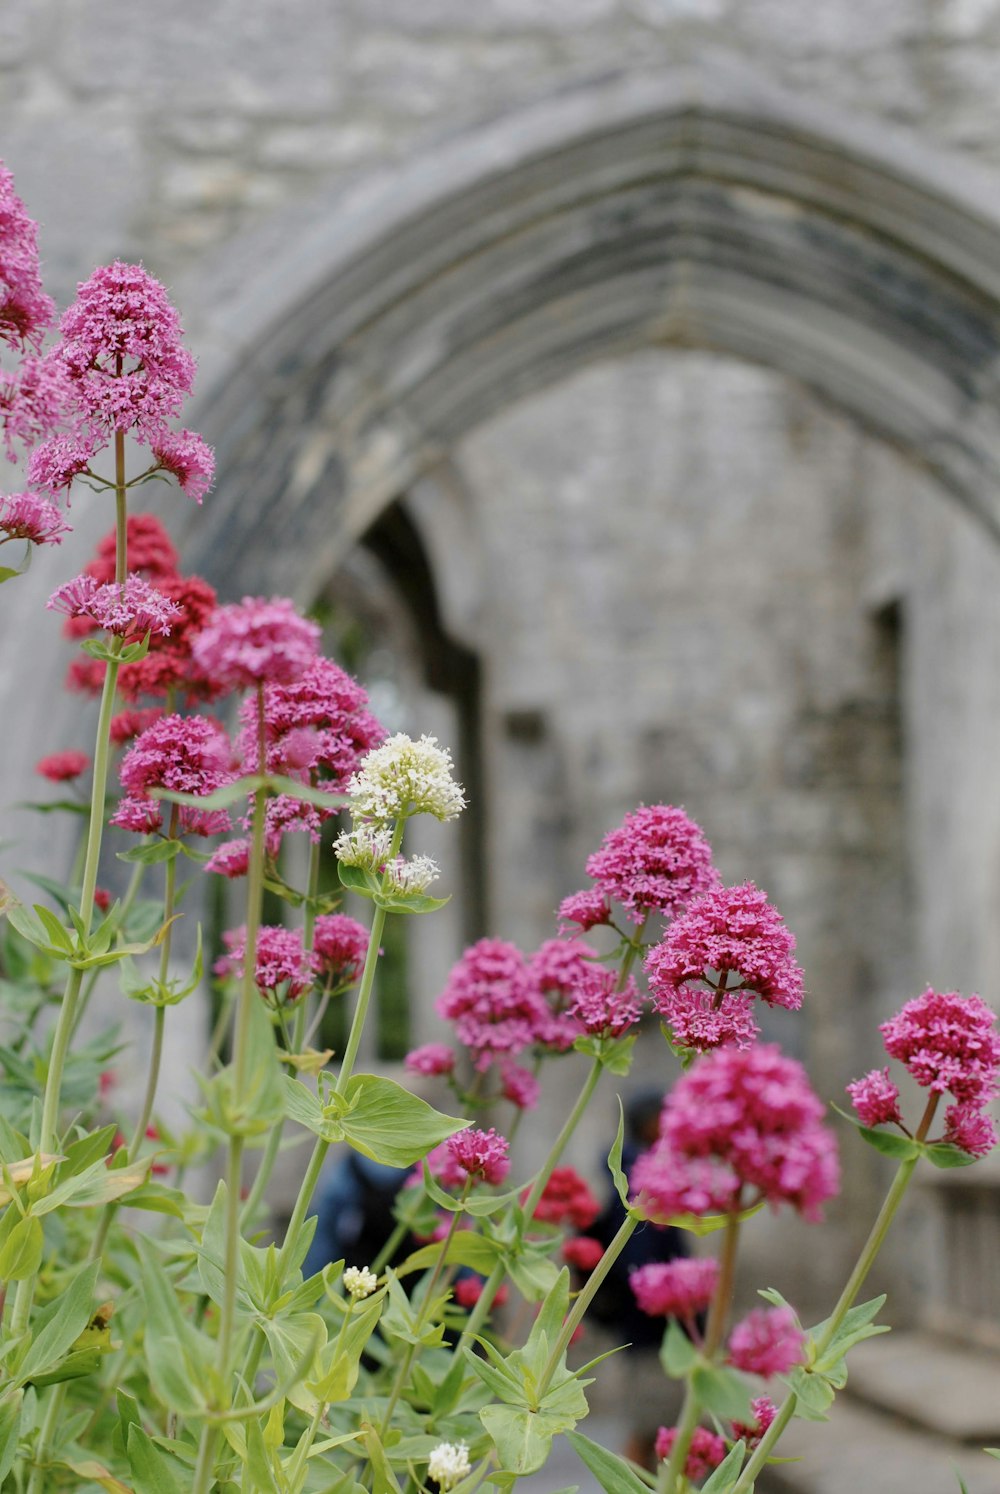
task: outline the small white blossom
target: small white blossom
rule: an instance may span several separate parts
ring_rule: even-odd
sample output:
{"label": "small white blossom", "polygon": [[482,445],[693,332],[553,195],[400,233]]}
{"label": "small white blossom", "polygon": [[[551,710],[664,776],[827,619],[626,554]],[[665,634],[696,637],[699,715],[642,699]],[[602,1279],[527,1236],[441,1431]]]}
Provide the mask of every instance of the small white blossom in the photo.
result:
{"label": "small white blossom", "polygon": [[421,855],[416,855],[408,859],[400,857],[387,864],[385,869],[392,887],[395,891],[405,894],[422,893],[440,876],[440,870],[434,859]]}
{"label": "small white blossom", "polygon": [[442,1491],[450,1490],[471,1471],[467,1444],[442,1442],[431,1451],[428,1464],[428,1476],[436,1481]]}
{"label": "small white blossom", "polygon": [[353,826],[351,830],[342,831],[336,838],[333,845],[334,853],[342,863],[348,866],[355,866],[367,871],[382,871],[391,851],[392,839],[392,828],[362,823]]}
{"label": "small white blossom", "polygon": [[377,1289],[377,1276],[367,1267],[357,1267],[353,1266],[345,1269],[343,1273],[343,1284],[345,1289],[354,1300],[360,1300],[372,1294]]}
{"label": "small white blossom", "polygon": [[351,777],[349,789],[355,813],[385,822],[419,813],[430,813],[443,822],[453,818],[466,806],[462,789],[453,779],[451,753],[437,745],[436,737],[423,736],[415,743],[406,734],[397,734],[366,755],[358,772]]}

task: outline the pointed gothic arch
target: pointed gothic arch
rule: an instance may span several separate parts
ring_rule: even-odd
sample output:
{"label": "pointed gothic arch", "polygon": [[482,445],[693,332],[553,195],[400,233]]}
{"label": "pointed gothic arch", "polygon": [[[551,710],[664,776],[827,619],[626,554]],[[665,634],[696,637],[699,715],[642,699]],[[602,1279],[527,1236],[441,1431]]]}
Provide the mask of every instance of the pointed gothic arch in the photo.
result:
{"label": "pointed gothic arch", "polygon": [[778,91],[724,62],[604,80],[495,121],[403,166],[384,169],[312,206],[302,224],[283,224],[280,247],[266,234],[231,253],[203,323],[203,397],[196,421],[218,448],[219,487],[193,535],[190,554],[207,574],[226,577],[228,590],[283,587],[306,597],[384,507],[439,461],[460,436],[516,397],[556,381],[583,363],[649,345],[696,346],[759,362],[793,376],[931,471],[991,532],[1000,538],[1000,214],[992,177],[870,123],[849,119]]}

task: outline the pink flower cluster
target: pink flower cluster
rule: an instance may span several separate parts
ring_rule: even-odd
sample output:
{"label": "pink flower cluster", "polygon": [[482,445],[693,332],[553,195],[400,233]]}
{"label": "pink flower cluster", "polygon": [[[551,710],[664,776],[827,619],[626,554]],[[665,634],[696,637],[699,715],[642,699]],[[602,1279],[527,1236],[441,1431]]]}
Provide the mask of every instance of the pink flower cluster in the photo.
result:
{"label": "pink flower cluster", "polygon": [[235,690],[270,683],[288,684],[300,678],[314,661],[320,632],[318,625],[302,617],[289,599],[277,597],[270,600],[246,597],[241,603],[218,607],[193,641],[192,656],[197,667],[224,687]]}
{"label": "pink flower cluster", "polygon": [[[533,1218],[542,1222],[558,1225],[567,1225],[575,1229],[585,1229],[591,1225],[601,1212],[601,1205],[586,1182],[572,1166],[561,1166],[554,1169],[534,1210]],[[531,1190],[525,1190],[521,1202],[525,1202]]]}
{"label": "pink flower cluster", "polygon": [[138,640],[148,632],[154,634],[168,634],[172,625],[180,615],[180,609],[160,591],[136,574],[129,574],[121,587],[113,582],[101,585],[85,573],[60,586],[45,605],[51,610],[62,612],[70,618],[87,618],[100,628],[127,639]]}
{"label": "pink flower cluster", "polygon": [[576,922],[583,930],[609,920],[608,904],[620,902],[633,922],[642,923],[651,912],[672,919],[696,897],[713,887],[719,879],[712,863],[710,847],[699,827],[678,807],[665,805],[641,806],[626,816],[621,826],[607,833],[599,849],[587,859],[586,872],[597,886],[563,900],[558,914],[564,923]]}
{"label": "pink flower cluster", "polygon": [[585,986],[595,967],[599,952],[582,940],[570,938],[556,938],[545,941],[528,961],[529,976],[545,1002],[549,1016],[540,1019],[535,1034],[535,1046],[554,1052],[566,1052],[586,1030],[582,1022],[571,1010],[576,994]]}
{"label": "pink flower cluster", "polygon": [[515,945],[503,940],[486,938],[469,947],[452,969],[444,990],[436,1004],[437,1014],[454,1023],[458,1039],[470,1050],[477,1070],[485,1071],[495,1059],[505,1055],[516,1055],[532,1044],[539,1026],[549,1019],[548,1009],[530,977],[524,957]]}
{"label": "pink flower cluster", "polygon": [[0,372],[0,423],[6,455],[11,462],[17,461],[18,446],[28,449],[51,436],[57,428],[68,398],[68,381],[63,370],[43,357],[26,355],[15,370]]}
{"label": "pink flower cluster", "polygon": [[[684,1477],[690,1481],[699,1481],[707,1476],[721,1464],[726,1454],[726,1446],[724,1438],[700,1426],[695,1428],[684,1465]],[[658,1459],[666,1461],[669,1457],[676,1441],[678,1428],[660,1427],[655,1442],[655,1452]]]}
{"label": "pink flower cluster", "polygon": [[52,782],[69,782],[80,776],[90,766],[90,759],[84,752],[69,749],[42,757],[35,765],[35,771]]}
{"label": "pink flower cluster", "polygon": [[[364,755],[383,741],[386,731],[368,709],[368,696],[362,686],[330,659],[320,656],[312,658],[298,678],[285,683],[267,682],[264,691],[266,770],[287,775],[330,792],[345,792]],[[337,811],[313,806],[285,795],[268,802],[268,826],[273,835],[303,828],[317,842],[321,825]],[[257,713],[255,700],[249,698],[243,703],[238,749],[247,765],[257,768]]]}
{"label": "pink flower cluster", "polygon": [[433,1149],[425,1159],[430,1171],[444,1187],[462,1187],[470,1180],[494,1185],[500,1183],[509,1171],[509,1142],[492,1128],[488,1132],[468,1126]]}
{"label": "pink flower cluster", "polygon": [[806,1338],[797,1323],[793,1312],[789,1307],[755,1308],[731,1331],[728,1347],[728,1360],[737,1369],[766,1378],[787,1373],[805,1360]]}
{"label": "pink flower cluster", "polygon": [[409,1052],[405,1057],[404,1066],[408,1072],[428,1076],[439,1076],[451,1074],[455,1068],[456,1056],[454,1050],[444,1043],[429,1043]]}
{"label": "pink flower cluster", "polygon": [[[110,823],[142,835],[159,830],[172,807],[149,795],[152,789],[163,789],[205,797],[232,780],[230,744],[221,725],[205,717],[170,715],[158,719],[137,737],[121,762],[120,777],[125,793]],[[178,806],[178,828],[183,833],[207,836],[226,831],[231,822],[225,809],[204,810],[188,805]]]}
{"label": "pink flower cluster", "polygon": [[818,1217],[821,1205],[838,1191],[839,1175],[835,1138],[823,1123],[824,1107],[813,1092],[801,1064],[782,1055],[775,1045],[758,1045],[746,1050],[729,1047],[711,1052],[680,1078],[664,1104],[659,1142],[636,1162],[631,1181],[637,1203],[654,1222],[666,1222],[681,1212],[733,1212],[763,1197],[774,1206],[787,1203],[811,1220]]}
{"label": "pink flower cluster", "polygon": [[36,545],[60,543],[64,534],[71,532],[71,526],[66,523],[56,504],[31,490],[0,498],[0,533],[5,536],[0,543],[4,543],[8,540],[25,540]]}
{"label": "pink flower cluster", "polygon": [[15,192],[12,173],[0,161],[0,340],[21,349],[28,343],[38,345],[54,316],[54,303],[42,290],[37,243],[37,225],[28,215],[21,200]]}
{"label": "pink flower cluster", "polygon": [[313,945],[317,973],[337,991],[351,986],[359,980],[363,970],[368,950],[369,932],[359,921],[347,915],[333,913],[316,916]]}
{"label": "pink flower cluster", "polygon": [[668,1262],[654,1262],[637,1268],[630,1275],[629,1282],[639,1308],[647,1315],[673,1317],[690,1321],[709,1308],[717,1283],[719,1270],[718,1262],[714,1259],[679,1258]]}
{"label": "pink flower cluster", "polygon": [[[1000,1090],[1000,1036],[996,1029],[996,1014],[977,994],[964,998],[957,992],[939,993],[930,988],[906,1004],[895,1017],[881,1026],[886,1053],[902,1062],[916,1082],[936,1096],[949,1092],[956,1102],[946,1110],[943,1139],[977,1158],[985,1155],[998,1143],[995,1125],[984,1107]],[[903,1127],[899,1092],[887,1068],[872,1071],[846,1087],[862,1125],[870,1127],[888,1123]]]}
{"label": "pink flower cluster", "polygon": [[749,1450],[755,1448],[774,1420],[778,1410],[773,1400],[764,1395],[751,1400],[750,1406],[754,1417],[754,1422],[749,1424],[733,1422],[732,1427],[734,1440],[744,1440]]}
{"label": "pink flower cluster", "polygon": [[751,1013],[751,997],[755,995],[768,1004],[797,1009],[802,1003],[803,973],[793,957],[795,941],[776,909],[752,882],[735,887],[717,887],[699,898],[670,925],[662,942],[646,957],[652,1002],[672,1028],[675,1041],[682,1046],[705,1051],[733,1041],[745,1049],[760,1031]]}
{"label": "pink flower cluster", "polygon": [[[301,929],[289,929],[279,925],[262,925],[258,931],[256,943],[254,980],[258,990],[268,1003],[275,1006],[293,1002],[312,986],[315,974],[315,960],[304,947]],[[224,933],[223,940],[228,952],[216,962],[213,973],[222,978],[242,978],[246,939],[245,927]]]}
{"label": "pink flower cluster", "polygon": [[569,1014],[578,1021],[588,1034],[614,1039],[623,1036],[639,1019],[642,1002],[634,977],[629,976],[623,988],[619,989],[616,971],[597,966],[589,966],[585,970],[570,1002]]}

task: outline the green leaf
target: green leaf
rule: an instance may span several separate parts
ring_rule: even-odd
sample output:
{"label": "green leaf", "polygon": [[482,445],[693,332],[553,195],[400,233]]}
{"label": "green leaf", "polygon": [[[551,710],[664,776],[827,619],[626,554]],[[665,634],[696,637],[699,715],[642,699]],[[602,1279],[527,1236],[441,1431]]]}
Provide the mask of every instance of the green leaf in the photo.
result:
{"label": "green leaf", "polygon": [[22,1383],[53,1367],[69,1350],[91,1319],[94,1290],[101,1262],[93,1261],[84,1267],[75,1277],[65,1292],[42,1310],[34,1324],[31,1341],[17,1369],[17,1380]]}
{"label": "green leaf", "polygon": [[346,1400],[353,1392],[360,1370],[361,1357],[377,1324],[385,1301],[384,1294],[379,1294],[355,1306],[346,1325],[320,1352],[318,1371],[315,1377],[307,1381],[305,1388],[317,1401],[327,1404]]}
{"label": "green leaf", "polygon": [[467,1120],[442,1114],[421,1099],[390,1079],[368,1074],[356,1074],[348,1082],[344,1091],[346,1110],[341,1122],[344,1138],[350,1146],[376,1161],[398,1167],[411,1166],[449,1136],[467,1126]]}
{"label": "green leaf", "polygon": [[802,1367],[797,1367],[785,1381],[797,1397],[796,1416],[806,1420],[824,1421],[828,1419],[826,1413],[835,1399],[834,1389],[822,1375],[813,1374]]}
{"label": "green leaf", "polygon": [[338,861],[337,866],[339,880],[345,889],[367,898],[373,898],[381,892],[381,878],[374,873],[355,866],[350,866]]}
{"label": "green leaf", "polygon": [[745,1441],[741,1440],[735,1443],[723,1461],[714,1471],[705,1484],[701,1486],[701,1494],[724,1494],[735,1485],[741,1472],[746,1449]]}
{"label": "green leaf", "polygon": [[158,1449],[140,1425],[134,1423],[128,1428],[127,1441],[127,1453],[136,1494],[185,1494],[185,1490],[190,1488],[188,1477],[182,1482],[179,1472],[175,1470],[167,1454]]}
{"label": "green leaf", "polygon": [[750,1391],[748,1383],[739,1372],[725,1367],[699,1364],[692,1371],[692,1386],[700,1401],[708,1410],[721,1419],[735,1420],[746,1423],[753,1420],[750,1408]]}
{"label": "green leaf", "polygon": [[923,1155],[936,1167],[940,1169],[951,1169],[962,1168],[972,1164],[979,1159],[951,1143],[941,1142],[923,1145]]}
{"label": "green leaf", "polygon": [[[886,1293],[853,1307],[848,1311],[833,1338],[822,1355],[812,1367],[818,1373],[829,1373],[837,1369],[839,1362],[852,1346],[868,1338],[889,1331],[888,1325],[874,1325],[873,1320],[886,1301]],[[825,1335],[830,1321],[829,1317],[809,1330],[812,1341],[817,1344]]]}
{"label": "green leaf", "polygon": [[507,1271],[518,1290],[526,1301],[533,1302],[544,1300],[552,1289],[558,1279],[560,1269],[545,1250],[524,1243],[519,1250],[507,1257],[506,1264]]}
{"label": "green leaf", "polygon": [[22,1281],[34,1276],[40,1265],[44,1244],[43,1230],[39,1219],[32,1214],[18,1219],[0,1249],[0,1281]]}
{"label": "green leaf", "polygon": [[698,1357],[697,1350],[676,1319],[672,1317],[668,1323],[660,1351],[660,1360],[667,1375],[672,1378],[680,1379],[685,1377]]}
{"label": "green leaf", "polygon": [[271,782],[269,776],[256,774],[241,778],[210,793],[202,796],[159,788],[150,789],[151,797],[175,803],[211,810],[224,808],[254,793],[260,788],[269,786]]}
{"label": "green leaf", "polygon": [[[483,1275],[489,1275],[500,1256],[501,1248],[496,1242],[467,1230],[456,1230],[448,1243],[444,1264],[465,1266]],[[395,1268],[397,1276],[401,1277],[416,1271],[432,1268],[441,1257],[442,1242],[435,1242],[416,1251]]]}
{"label": "green leaf", "polygon": [[625,1208],[629,1210],[629,1182],[621,1167],[624,1141],[624,1112],[620,1097],[618,1097],[619,1121],[615,1138],[608,1156],[608,1165],[618,1197]]}
{"label": "green leaf", "polygon": [[502,1404],[484,1407],[479,1414],[483,1425],[494,1443],[503,1469],[523,1476],[536,1472],[544,1466],[549,1454],[553,1437],[575,1425],[575,1419],[569,1419],[543,1411],[536,1411]]}
{"label": "green leaf", "polygon": [[204,1413],[206,1399],[203,1388],[214,1366],[215,1342],[200,1332],[182,1312],[174,1285],[166,1276],[150,1242],[142,1236],[137,1239],[141,1268],[141,1292],[146,1314],[145,1341],[145,1361],[152,1389],[163,1403],[182,1416]]}
{"label": "green leaf", "polygon": [[117,853],[117,859],[130,863],[145,865],[157,864],[175,859],[181,849],[180,841],[165,839],[158,839],[148,843],[144,843],[125,852]]}
{"label": "green leaf", "polygon": [[24,1392],[19,1389],[9,1392],[0,1403],[0,1484],[11,1470],[15,1459],[20,1432],[21,1412]]}
{"label": "green leaf", "polygon": [[363,1433],[363,1439],[374,1477],[373,1487],[382,1494],[401,1494],[400,1487],[390,1465],[382,1443],[374,1427],[367,1425]]}
{"label": "green leaf", "polygon": [[135,1397],[121,1387],[116,1391],[119,1426],[123,1447],[127,1445],[129,1429],[132,1425],[142,1426],[142,1418],[138,1403]]}
{"label": "green leaf", "polygon": [[450,895],[444,898],[435,898],[425,894],[406,894],[398,892],[385,893],[379,892],[374,895],[375,904],[387,911],[402,914],[419,914],[433,912],[445,906],[450,900]]}
{"label": "green leaf", "polygon": [[906,1160],[919,1156],[921,1149],[920,1144],[910,1138],[894,1133],[860,1125],[856,1128],[864,1140],[876,1150],[885,1155],[901,1160]]}
{"label": "green leaf", "polygon": [[566,1436],[574,1450],[588,1469],[595,1477],[606,1494],[649,1494],[648,1488],[622,1459],[580,1433],[569,1431]]}

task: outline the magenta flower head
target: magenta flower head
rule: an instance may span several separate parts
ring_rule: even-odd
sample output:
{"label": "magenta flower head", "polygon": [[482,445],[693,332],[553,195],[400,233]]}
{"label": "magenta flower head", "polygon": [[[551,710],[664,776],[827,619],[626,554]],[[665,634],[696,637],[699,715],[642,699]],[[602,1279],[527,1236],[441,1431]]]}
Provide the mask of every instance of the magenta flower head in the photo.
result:
{"label": "magenta flower head", "polygon": [[251,848],[249,839],[241,838],[220,844],[205,864],[205,871],[221,875],[231,880],[235,880],[248,874]]}
{"label": "magenta flower head", "polygon": [[[729,1046],[708,1054],[680,1078],[664,1103],[659,1141],[635,1166],[631,1181],[639,1204],[658,1222],[664,1222],[662,1204],[696,1197],[698,1184],[711,1210],[734,1212],[763,1198],[775,1207],[785,1202],[809,1219],[819,1218],[821,1205],[836,1193],[840,1179],[835,1138],[823,1122],[825,1111],[799,1063],[782,1055],[776,1046],[758,1044],[744,1051]],[[691,1163],[712,1168],[709,1174],[692,1173]]]}
{"label": "magenta flower head", "polygon": [[504,1055],[516,1055],[532,1044],[538,1027],[548,1020],[548,1008],[531,980],[525,959],[517,947],[506,941],[486,938],[479,941],[465,951],[450,973],[445,989],[436,1004],[437,1014],[454,1023],[457,1037],[472,1053],[477,1070],[485,1071],[495,1059]]}
{"label": "magenta flower head", "polygon": [[[304,948],[301,930],[263,924],[258,930],[255,959],[255,985],[268,1004],[276,1006],[293,1002],[312,986],[315,974],[315,958]],[[229,953],[216,962],[214,973],[222,977],[236,976],[242,978],[245,949],[245,928],[224,932],[223,939]]]}
{"label": "magenta flower head", "polygon": [[100,628],[121,637],[138,640],[146,634],[169,634],[171,627],[181,616],[180,608],[160,591],[136,574],[130,574],[123,585],[112,583],[98,584],[92,576],[85,573],[68,582],[54,592],[46,604],[48,609],[61,612],[71,618],[88,618]]}
{"label": "magenta flower head", "polygon": [[623,989],[618,988],[616,972],[599,966],[590,966],[583,974],[570,1002],[569,1014],[580,1023],[584,1031],[590,1034],[610,1038],[622,1037],[639,1019],[642,1002],[634,977],[629,976]]}
{"label": "magenta flower head", "polygon": [[12,173],[0,161],[0,340],[20,349],[27,344],[38,345],[54,317],[54,302],[42,290],[37,241],[37,225],[28,215],[21,200],[15,192]]}
{"label": "magenta flower head", "polygon": [[119,262],[97,268],[77,289],[77,298],[60,320],[61,341],[50,356],[60,359],[72,382],[77,418],[89,429],[104,434],[132,429],[147,443],[165,432],[167,421],[178,414],[193,385],[195,361],[183,346],[180,322],[163,286],[140,266]]}
{"label": "magenta flower head", "polygon": [[430,1043],[410,1051],[405,1057],[404,1066],[408,1072],[428,1076],[440,1076],[452,1073],[455,1066],[456,1056],[454,1050],[446,1044],[438,1043]]}
{"label": "magenta flower head", "polygon": [[559,906],[557,915],[561,932],[572,928],[584,932],[594,927],[608,925],[611,920],[611,910],[605,895],[600,887],[593,887],[572,894],[563,899]]}
{"label": "magenta flower head", "polygon": [[151,443],[152,452],[160,470],[172,473],[184,493],[200,504],[212,481],[215,464],[214,452],[198,434],[185,429],[177,433],[166,431],[154,437]]}
{"label": "magenta flower head", "polygon": [[318,625],[300,615],[290,600],[283,598],[264,599],[246,597],[241,603],[218,607],[191,645],[195,666],[223,689],[243,689],[266,683],[289,684],[300,678],[315,659],[320,633]]}
{"label": "magenta flower head", "polygon": [[87,770],[90,765],[90,758],[82,752],[72,748],[46,756],[35,764],[35,771],[52,782],[66,782],[74,780]]}
{"label": "magenta flower head", "polygon": [[755,1308],[732,1330],[728,1348],[728,1360],[737,1369],[766,1378],[786,1373],[804,1362],[806,1341],[791,1309],[786,1307]]}
{"label": "magenta flower head", "polygon": [[883,1069],[873,1070],[860,1079],[846,1086],[859,1119],[863,1125],[870,1128],[887,1123],[903,1124],[899,1105],[900,1097],[898,1088],[889,1077],[888,1066]]}
{"label": "magenta flower head", "polygon": [[768,1004],[797,1009],[802,1003],[803,973],[793,957],[795,941],[776,909],[752,882],[735,887],[717,887],[698,899],[670,925],[662,942],[651,951],[645,962],[653,1004],[672,1028],[675,1041],[683,1047],[706,1050],[731,1042],[746,1048],[760,1032],[751,1012],[751,997],[756,996]]}
{"label": "magenta flower head", "polygon": [[629,1278],[629,1284],[640,1310],[649,1315],[693,1319],[709,1307],[718,1279],[719,1265],[715,1259],[679,1258],[668,1262],[653,1262],[633,1270]]}
{"label": "magenta flower head", "polygon": [[597,949],[578,939],[557,938],[546,940],[529,959],[528,966],[530,976],[546,1005],[548,1017],[536,1030],[535,1041],[537,1046],[556,1052],[566,1052],[586,1029],[578,1017],[571,1015],[571,1006],[577,992],[588,983],[598,957]]}
{"label": "magenta flower head", "polygon": [[469,1127],[448,1138],[444,1144],[450,1154],[453,1164],[461,1173],[474,1181],[481,1181],[493,1185],[500,1183],[507,1175],[510,1164],[508,1158],[509,1142],[492,1128],[488,1132]]}
{"label": "magenta flower head", "polygon": [[[680,808],[664,805],[641,806],[626,816],[621,826],[605,835],[600,848],[587,859],[586,870],[606,899],[622,903],[631,921],[641,923],[652,912],[669,919],[681,912],[693,899],[716,885],[719,877],[712,863],[711,850],[701,830]],[[566,917],[565,904],[560,916]]]}
{"label": "magenta flower head", "polygon": [[13,540],[24,540],[37,545],[61,543],[62,537],[71,531],[71,527],[64,519],[56,504],[31,490],[0,498],[0,544]]}
{"label": "magenta flower head", "polygon": [[996,1014],[977,994],[964,998],[957,992],[938,993],[929,987],[921,996],[906,1003],[897,1015],[881,1026],[886,1053],[902,1062],[919,1085],[938,1093],[950,1092],[956,1101],[981,1103],[997,1095],[1000,1064],[1000,1037],[996,1029]]}
{"label": "magenta flower head", "polygon": [[369,944],[369,930],[357,920],[347,915],[334,913],[316,916],[314,930],[314,951],[319,975],[338,989],[353,985],[360,977],[364,966]]}
{"label": "magenta flower head", "polygon": [[[126,793],[110,823],[142,835],[158,830],[171,812],[170,803],[151,797],[150,791],[156,788],[205,796],[233,780],[230,745],[223,728],[211,718],[170,715],[157,719],[137,737],[123,759],[120,770],[121,783]],[[225,809],[205,810],[181,804],[178,808],[178,829],[183,833],[208,836],[230,829],[230,817]]]}
{"label": "magenta flower head", "polygon": [[[726,1445],[723,1438],[704,1427],[698,1426],[693,1433],[684,1466],[684,1477],[691,1482],[700,1482],[721,1464],[726,1454]],[[678,1428],[659,1427],[655,1443],[655,1456],[661,1460],[668,1460],[677,1437]]]}
{"label": "magenta flower head", "polygon": [[60,422],[69,397],[69,382],[64,370],[47,358],[27,354],[16,368],[8,372],[0,371],[0,427],[7,456],[11,462],[17,461],[17,445],[30,449],[53,434]]}

